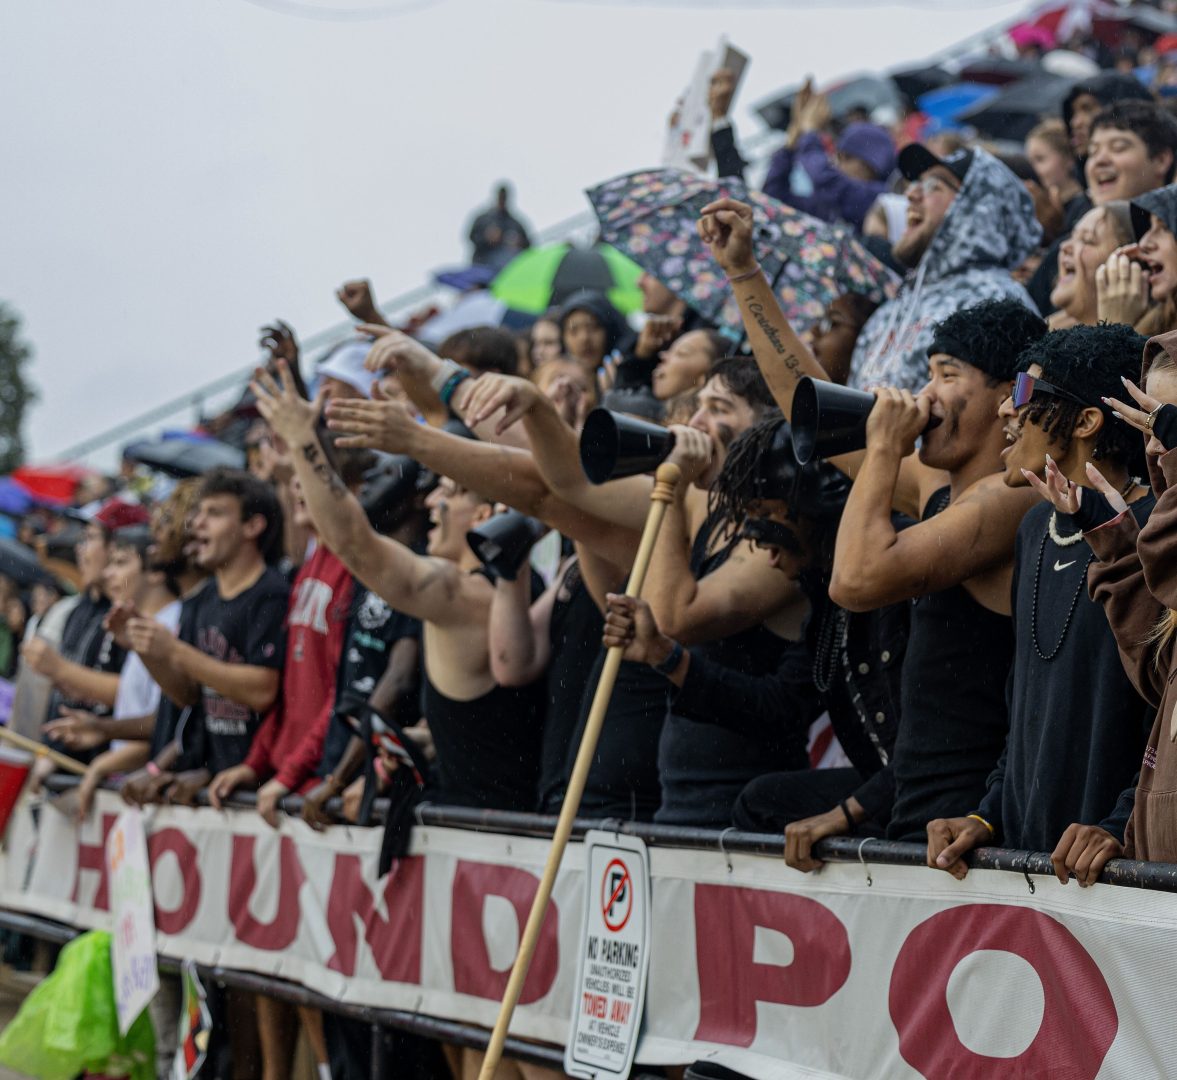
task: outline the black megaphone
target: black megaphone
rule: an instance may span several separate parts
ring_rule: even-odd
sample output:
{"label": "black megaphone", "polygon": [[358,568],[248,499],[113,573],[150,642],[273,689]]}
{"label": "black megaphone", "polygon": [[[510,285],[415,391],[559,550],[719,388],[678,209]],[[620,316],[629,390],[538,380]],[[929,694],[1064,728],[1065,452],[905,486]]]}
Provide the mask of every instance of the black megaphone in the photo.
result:
{"label": "black megaphone", "polygon": [[591,483],[601,484],[614,479],[651,472],[668,456],[674,444],[674,436],[668,429],[647,420],[597,407],[586,416],[580,439],[580,456],[583,469]]}
{"label": "black megaphone", "polygon": [[379,533],[386,534],[404,518],[410,499],[419,491],[429,489],[436,479],[413,459],[405,455],[390,455],[375,466],[365,475],[359,498],[371,525]]}
{"label": "black megaphone", "polygon": [[531,548],[547,532],[547,527],[539,521],[516,511],[509,511],[493,516],[466,533],[467,544],[487,569],[497,577],[513,582],[526,560]]}
{"label": "black megaphone", "polygon": [[[794,395],[791,423],[794,455],[803,466],[816,457],[826,458],[864,449],[866,445],[866,423],[876,399],[873,393],[848,388],[832,382],[804,377],[799,381]],[[925,434],[942,423],[941,417],[931,416],[921,434]]]}

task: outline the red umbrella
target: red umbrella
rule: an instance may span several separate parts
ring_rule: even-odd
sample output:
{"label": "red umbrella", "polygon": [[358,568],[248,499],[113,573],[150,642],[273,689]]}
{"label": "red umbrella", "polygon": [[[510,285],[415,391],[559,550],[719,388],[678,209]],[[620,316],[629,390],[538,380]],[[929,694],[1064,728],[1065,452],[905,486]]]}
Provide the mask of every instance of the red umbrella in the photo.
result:
{"label": "red umbrella", "polygon": [[68,505],[73,501],[78,485],[84,480],[97,474],[92,470],[76,464],[37,466],[19,466],[11,475],[12,479],[31,495],[45,502],[56,505]]}

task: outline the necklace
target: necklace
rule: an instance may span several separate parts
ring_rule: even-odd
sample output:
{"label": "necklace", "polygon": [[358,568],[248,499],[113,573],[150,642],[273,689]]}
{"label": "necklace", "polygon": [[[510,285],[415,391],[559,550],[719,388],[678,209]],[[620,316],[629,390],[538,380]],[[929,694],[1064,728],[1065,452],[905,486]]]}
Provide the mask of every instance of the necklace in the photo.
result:
{"label": "necklace", "polygon": [[1090,553],[1086,561],[1062,628],[1058,641],[1049,653],[1044,652],[1039,642],[1038,627],[1038,605],[1039,587],[1042,574],[1043,558],[1048,533],[1058,546],[1067,546],[1082,538],[1082,532],[1061,542],[1055,538],[1053,513],[1048,532],[1043,534],[1040,543],[1032,599],[1031,622],[1031,641],[1038,658],[1045,662],[1050,662],[1058,655],[1064,642],[1080,598],[1086,587],[1087,569],[1094,558],[1094,553]]}
{"label": "necklace", "polygon": [[848,611],[830,603],[825,611],[818,637],[812,671],[814,685],[819,693],[826,693],[832,684],[838,660],[846,645],[848,628]]}

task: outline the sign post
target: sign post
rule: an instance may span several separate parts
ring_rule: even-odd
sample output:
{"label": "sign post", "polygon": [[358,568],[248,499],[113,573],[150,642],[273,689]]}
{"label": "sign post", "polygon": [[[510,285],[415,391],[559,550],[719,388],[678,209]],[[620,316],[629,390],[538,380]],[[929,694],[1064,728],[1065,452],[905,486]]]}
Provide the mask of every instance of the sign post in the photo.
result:
{"label": "sign post", "polygon": [[125,1036],[132,1024],[158,991],[152,882],[141,812],[138,808],[129,808],[119,815],[106,840],[105,857],[109,879],[113,920],[111,957],[120,1034]]}
{"label": "sign post", "polygon": [[580,942],[570,1032],[565,1051],[565,1071],[573,1077],[626,1079],[632,1067],[641,1026],[649,961],[651,887],[646,845],[638,838],[593,830],[585,835],[585,916]]}

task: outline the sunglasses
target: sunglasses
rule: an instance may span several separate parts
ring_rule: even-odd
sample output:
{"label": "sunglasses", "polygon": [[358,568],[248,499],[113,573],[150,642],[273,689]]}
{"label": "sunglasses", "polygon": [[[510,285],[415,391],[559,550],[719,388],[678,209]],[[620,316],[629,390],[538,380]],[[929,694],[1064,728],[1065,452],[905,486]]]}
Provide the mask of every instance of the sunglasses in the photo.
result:
{"label": "sunglasses", "polygon": [[1040,378],[1035,377],[1023,372],[1016,375],[1012,393],[1012,402],[1015,409],[1020,409],[1029,403],[1035,392],[1071,401],[1081,405],[1088,404],[1077,396]]}

